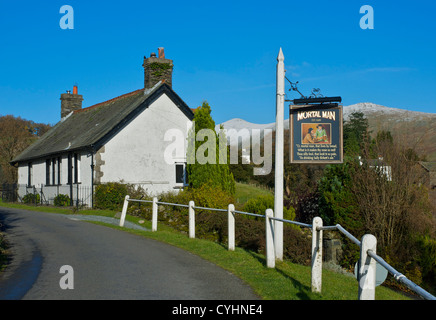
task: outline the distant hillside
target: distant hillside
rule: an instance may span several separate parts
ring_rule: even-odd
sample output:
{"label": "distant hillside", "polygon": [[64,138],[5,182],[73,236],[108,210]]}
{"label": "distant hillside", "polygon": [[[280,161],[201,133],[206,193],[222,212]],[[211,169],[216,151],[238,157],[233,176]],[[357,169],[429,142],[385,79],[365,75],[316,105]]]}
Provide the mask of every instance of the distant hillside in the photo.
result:
{"label": "distant hillside", "polygon": [[402,141],[405,147],[410,147],[415,149],[419,155],[426,155],[428,161],[436,161],[436,114],[411,111],[401,109],[391,108],[370,103],[358,103],[344,108],[344,116],[346,120],[351,113],[358,111],[364,113],[368,120],[370,129],[374,133],[383,130],[391,132],[394,138],[398,141]]}
{"label": "distant hillside", "polygon": [[[413,148],[417,151],[419,155],[427,155],[427,161],[436,161],[436,114],[411,111],[387,107],[371,103],[360,103],[343,107],[344,117],[346,121],[353,112],[360,112],[364,113],[369,123],[370,130],[375,134],[379,131],[383,130],[390,131],[397,141],[402,141],[407,148]],[[233,132],[228,129],[235,129],[238,133],[242,129],[248,129],[248,134],[241,135],[239,142],[240,144],[242,139],[247,139],[251,135],[252,129],[275,129],[275,123],[263,124],[256,124],[248,122],[242,119],[232,119],[221,124],[228,133],[229,142]],[[284,126],[285,130],[289,128],[289,122],[286,118]]]}

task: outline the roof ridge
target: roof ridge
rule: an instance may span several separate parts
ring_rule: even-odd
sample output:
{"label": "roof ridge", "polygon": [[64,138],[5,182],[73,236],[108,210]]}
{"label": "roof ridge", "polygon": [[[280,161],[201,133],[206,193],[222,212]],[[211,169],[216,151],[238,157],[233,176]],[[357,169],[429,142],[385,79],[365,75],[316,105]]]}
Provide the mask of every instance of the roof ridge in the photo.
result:
{"label": "roof ridge", "polygon": [[103,102],[98,103],[89,107],[76,110],[73,112],[74,114],[93,109],[102,105],[116,101],[122,98],[125,98],[136,94],[144,90],[145,89],[139,89],[132,92],[127,93],[116,97]]}

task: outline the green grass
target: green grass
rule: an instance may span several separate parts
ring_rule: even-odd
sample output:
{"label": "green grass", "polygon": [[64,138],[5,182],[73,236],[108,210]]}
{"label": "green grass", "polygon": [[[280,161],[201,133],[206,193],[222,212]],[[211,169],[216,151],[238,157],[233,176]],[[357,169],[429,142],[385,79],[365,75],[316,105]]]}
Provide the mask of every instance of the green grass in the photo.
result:
{"label": "green grass", "polygon": [[[272,269],[266,267],[264,255],[239,248],[232,252],[227,250],[226,245],[200,239],[191,239],[185,234],[181,233],[162,223],[158,223],[158,231],[154,232],[125,229],[117,226],[98,223],[113,228],[121,230],[173,245],[195,254],[231,272],[250,285],[258,296],[267,300],[356,300],[358,291],[357,281],[352,277],[347,276],[328,270],[323,270],[322,294],[311,293],[311,267],[294,264],[287,261],[276,263],[276,268]],[[385,287],[381,286],[376,288],[376,300],[407,300],[408,298]],[[36,207],[17,204],[0,203],[0,205],[12,208],[71,214],[72,210],[66,209],[43,207]],[[115,211],[85,210],[77,213],[109,216],[114,217]],[[126,220],[135,223],[139,221],[138,217],[127,216]],[[146,221],[142,226],[151,229],[151,221]]]}
{"label": "green grass", "polygon": [[247,202],[249,200],[258,196],[266,195],[270,195],[273,194],[273,191],[263,188],[258,187],[253,185],[241,183],[236,182],[235,191],[235,198],[237,203],[243,204]]}

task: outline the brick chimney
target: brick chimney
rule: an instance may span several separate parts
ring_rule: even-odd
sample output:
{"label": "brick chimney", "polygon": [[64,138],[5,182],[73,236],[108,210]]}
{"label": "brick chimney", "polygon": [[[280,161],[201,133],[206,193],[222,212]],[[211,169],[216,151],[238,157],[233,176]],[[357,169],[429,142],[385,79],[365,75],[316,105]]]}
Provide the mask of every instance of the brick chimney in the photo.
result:
{"label": "brick chimney", "polygon": [[63,118],[69,114],[70,112],[81,109],[82,107],[83,96],[78,94],[78,87],[74,85],[73,89],[73,93],[71,93],[68,89],[67,93],[61,94],[61,118]]}
{"label": "brick chimney", "polygon": [[155,53],[151,53],[149,58],[144,57],[144,61],[143,65],[144,69],[144,89],[150,89],[160,81],[163,80],[171,87],[172,85],[172,81],[173,61],[165,58],[164,48],[160,47],[158,50],[158,58]]}

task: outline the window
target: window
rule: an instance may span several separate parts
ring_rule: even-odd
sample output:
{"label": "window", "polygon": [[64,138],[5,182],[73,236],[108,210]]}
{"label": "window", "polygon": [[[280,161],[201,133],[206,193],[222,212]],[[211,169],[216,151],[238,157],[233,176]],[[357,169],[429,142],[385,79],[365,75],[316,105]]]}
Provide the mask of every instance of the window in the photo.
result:
{"label": "window", "polygon": [[185,184],[186,183],[185,178],[186,177],[185,170],[185,165],[182,163],[177,163],[175,169],[176,167],[176,183],[181,183]]}
{"label": "window", "polygon": [[53,185],[60,184],[60,169],[61,171],[60,162],[61,157],[57,157],[59,158],[46,159],[46,179],[45,184],[48,185]]}
{"label": "window", "polygon": [[68,168],[67,173],[68,171],[67,184],[72,184],[72,154],[68,154],[68,165],[67,163],[68,167],[66,168]]}
{"label": "window", "polygon": [[52,161],[52,184],[55,185],[56,185],[56,158],[53,158]]}
{"label": "window", "polygon": [[60,185],[61,183],[61,157],[58,157],[57,160],[57,184]]}
{"label": "window", "polygon": [[46,180],[45,184],[48,185],[50,185],[50,161],[51,163],[50,159],[47,159],[46,162]]}
{"label": "window", "polygon": [[31,162],[29,162],[28,165],[28,185],[29,187],[32,186],[33,176],[33,166]]}

